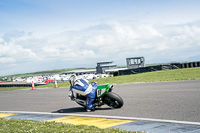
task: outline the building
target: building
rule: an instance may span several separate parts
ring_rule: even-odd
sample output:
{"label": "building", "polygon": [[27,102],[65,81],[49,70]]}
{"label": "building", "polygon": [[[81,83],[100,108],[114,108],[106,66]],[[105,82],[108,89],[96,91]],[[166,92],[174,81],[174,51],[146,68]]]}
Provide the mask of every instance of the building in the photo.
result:
{"label": "building", "polygon": [[116,69],[117,67],[117,65],[112,63],[115,61],[108,61],[106,62],[98,62],[97,65],[96,70],[97,74],[105,74],[106,72],[106,70],[112,69]]}
{"label": "building", "polygon": [[115,75],[113,76],[118,75],[118,72],[122,70],[138,68],[143,67],[145,67],[145,61],[144,57],[133,57],[129,58],[126,58],[127,64],[127,68],[117,68],[117,65],[113,63],[114,61],[97,62],[97,65],[96,69],[82,70],[76,70],[65,72],[64,74],[68,75],[71,74],[76,74],[77,76],[81,75],[90,74],[104,74]]}
{"label": "building", "polygon": [[77,76],[87,74],[95,74],[96,73],[96,69],[90,69],[88,70],[77,70],[69,71],[64,73],[62,73],[67,75],[72,74],[76,74]]}
{"label": "building", "polygon": [[126,58],[127,63],[127,67],[128,69],[132,69],[136,68],[145,67],[145,61],[144,57],[133,57],[129,58]]}

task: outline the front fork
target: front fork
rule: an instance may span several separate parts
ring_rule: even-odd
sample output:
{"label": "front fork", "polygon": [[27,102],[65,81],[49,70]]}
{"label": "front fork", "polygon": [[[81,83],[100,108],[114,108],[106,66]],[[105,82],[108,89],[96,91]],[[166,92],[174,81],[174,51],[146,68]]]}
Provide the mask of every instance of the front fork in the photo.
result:
{"label": "front fork", "polygon": [[113,92],[112,91],[114,87],[115,86],[111,85],[109,91],[109,92]]}

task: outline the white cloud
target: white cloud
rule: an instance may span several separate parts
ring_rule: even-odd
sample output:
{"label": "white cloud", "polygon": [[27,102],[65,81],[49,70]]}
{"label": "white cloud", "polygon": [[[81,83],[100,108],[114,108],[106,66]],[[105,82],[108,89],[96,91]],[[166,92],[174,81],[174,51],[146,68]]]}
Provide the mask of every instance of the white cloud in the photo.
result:
{"label": "white cloud", "polygon": [[33,53],[31,49],[24,48],[20,45],[16,45],[10,44],[9,43],[4,45],[0,44],[1,49],[0,56],[1,57],[6,57],[10,58],[8,59],[13,58],[13,60],[17,60],[20,61],[26,59],[26,60],[30,58],[38,59],[36,58],[38,58],[36,54],[34,52]]}
{"label": "white cloud", "polygon": [[14,63],[16,60],[13,58],[5,57],[1,57],[0,59],[0,63],[4,64],[5,63],[9,63],[7,64]]}
{"label": "white cloud", "polygon": [[[158,61],[162,62],[177,61],[186,59],[199,54],[200,44],[200,22],[195,22],[186,24],[174,25],[160,25],[133,23],[135,24],[126,24],[115,21],[110,21],[91,27],[77,31],[68,31],[40,38],[33,37],[33,34],[27,33],[23,31],[12,31],[0,37],[0,64],[4,66],[7,64],[14,64],[19,67],[19,72],[21,64],[22,65],[28,66],[33,60],[35,64],[48,63],[48,65],[55,64],[51,66],[56,68],[63,67],[80,67],[80,64],[87,68],[87,64],[94,64],[94,68],[96,62],[103,60],[114,60],[118,61],[117,64],[125,64],[125,57],[141,56],[145,56],[147,63],[154,63]],[[49,66],[45,66],[47,70]],[[41,68],[42,71],[45,68]]]}
{"label": "white cloud", "polygon": [[12,41],[14,39],[19,38],[25,35],[25,32],[23,31],[13,30],[11,31],[10,31],[3,36],[4,40],[7,41]]}
{"label": "white cloud", "polygon": [[3,41],[2,37],[1,39],[0,37],[0,43],[4,42]]}
{"label": "white cloud", "polygon": [[100,34],[98,35],[93,36],[87,40],[85,44],[88,46],[95,47],[100,47],[108,45],[112,45],[113,40],[113,36],[105,34],[104,35]]}
{"label": "white cloud", "polygon": [[96,56],[95,52],[92,50],[84,50],[79,52],[81,52],[81,53],[77,55],[81,56],[86,59],[89,58],[95,58]]}

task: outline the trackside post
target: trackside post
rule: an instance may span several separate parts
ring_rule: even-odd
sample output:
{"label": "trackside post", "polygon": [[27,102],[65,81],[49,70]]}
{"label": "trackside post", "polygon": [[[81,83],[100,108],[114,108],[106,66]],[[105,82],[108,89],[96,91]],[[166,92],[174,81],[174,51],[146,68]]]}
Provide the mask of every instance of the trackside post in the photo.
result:
{"label": "trackside post", "polygon": [[35,88],[33,80],[32,81],[32,90],[36,89]]}
{"label": "trackside post", "polygon": [[57,82],[55,78],[55,88],[58,88]]}

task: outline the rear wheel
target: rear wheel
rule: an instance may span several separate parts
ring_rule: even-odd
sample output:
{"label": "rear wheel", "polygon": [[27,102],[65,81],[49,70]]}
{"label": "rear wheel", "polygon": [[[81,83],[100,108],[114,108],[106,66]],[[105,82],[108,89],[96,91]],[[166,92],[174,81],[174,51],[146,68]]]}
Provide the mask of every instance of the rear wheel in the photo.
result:
{"label": "rear wheel", "polygon": [[112,92],[107,92],[105,95],[104,99],[106,104],[109,106],[113,107],[114,108],[121,108],[122,107],[124,103],[122,98],[118,95]]}

